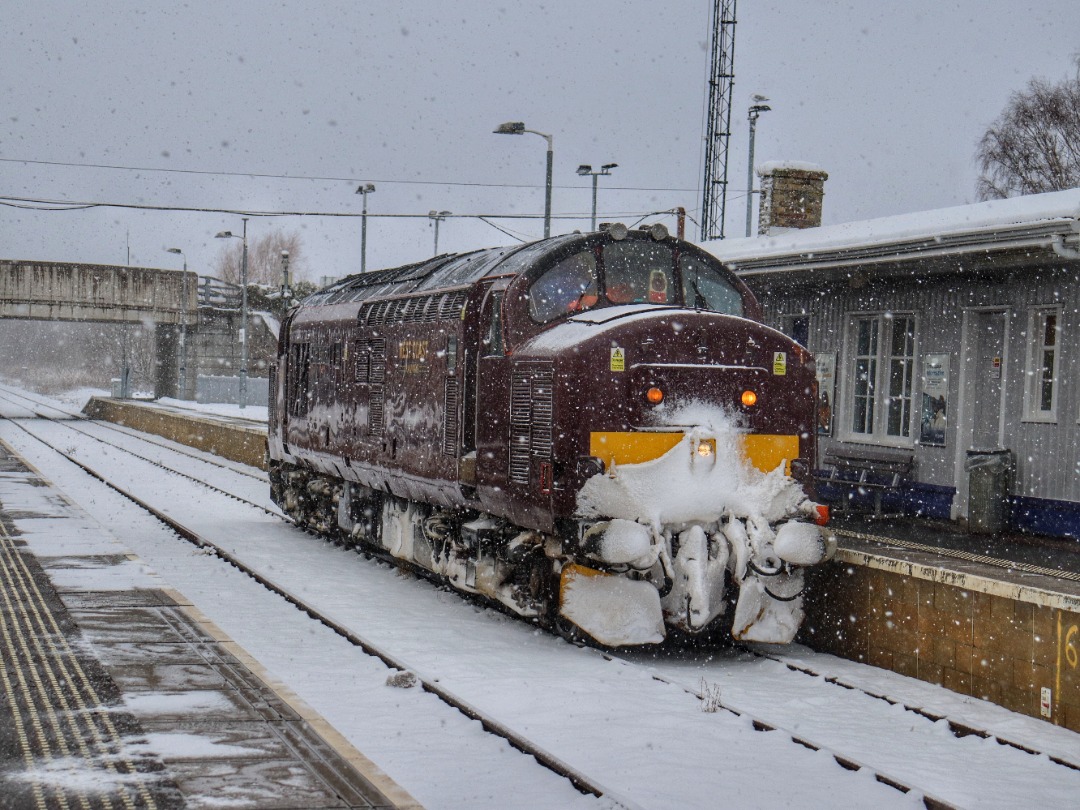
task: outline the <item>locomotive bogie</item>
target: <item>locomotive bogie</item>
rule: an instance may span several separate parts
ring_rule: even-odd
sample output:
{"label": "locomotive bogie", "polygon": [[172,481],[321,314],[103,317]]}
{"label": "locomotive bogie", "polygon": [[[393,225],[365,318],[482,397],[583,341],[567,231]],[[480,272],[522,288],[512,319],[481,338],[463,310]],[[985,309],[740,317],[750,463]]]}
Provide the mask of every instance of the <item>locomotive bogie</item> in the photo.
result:
{"label": "locomotive bogie", "polygon": [[273,498],[301,524],[417,567],[464,592],[478,594],[547,625],[571,626],[600,643],[613,646],[661,641],[669,627],[698,634],[724,619],[738,638],[790,641],[801,619],[802,569],[827,559],[832,548],[807,492],[814,442],[816,386],[810,353],[757,321],[758,303],[739,280],[696,248],[658,233],[566,235],[523,247],[440,258],[409,267],[352,277],[306,301],[283,324],[273,387],[269,444]]}

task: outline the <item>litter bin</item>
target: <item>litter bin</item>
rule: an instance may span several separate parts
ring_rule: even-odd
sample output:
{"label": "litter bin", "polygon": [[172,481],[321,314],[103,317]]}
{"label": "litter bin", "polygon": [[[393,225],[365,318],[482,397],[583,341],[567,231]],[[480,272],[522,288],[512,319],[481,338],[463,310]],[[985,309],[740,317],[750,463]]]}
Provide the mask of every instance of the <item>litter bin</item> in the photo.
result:
{"label": "litter bin", "polygon": [[969,528],[972,532],[987,533],[999,533],[1006,527],[1008,519],[1008,507],[1015,461],[1012,451],[1007,449],[968,450],[965,468],[969,475],[969,501],[968,516]]}

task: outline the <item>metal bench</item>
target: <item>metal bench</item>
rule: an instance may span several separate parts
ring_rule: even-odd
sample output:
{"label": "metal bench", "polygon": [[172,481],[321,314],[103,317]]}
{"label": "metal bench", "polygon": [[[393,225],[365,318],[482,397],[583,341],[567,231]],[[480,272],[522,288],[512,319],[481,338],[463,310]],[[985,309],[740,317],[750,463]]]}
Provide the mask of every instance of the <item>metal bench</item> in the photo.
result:
{"label": "metal bench", "polygon": [[840,445],[831,447],[826,451],[824,463],[830,469],[827,474],[815,475],[819,482],[846,490],[844,500],[849,508],[856,494],[873,493],[874,517],[886,517],[882,510],[882,497],[887,492],[899,493],[902,482],[910,473],[914,465],[914,451],[898,450],[857,445]]}

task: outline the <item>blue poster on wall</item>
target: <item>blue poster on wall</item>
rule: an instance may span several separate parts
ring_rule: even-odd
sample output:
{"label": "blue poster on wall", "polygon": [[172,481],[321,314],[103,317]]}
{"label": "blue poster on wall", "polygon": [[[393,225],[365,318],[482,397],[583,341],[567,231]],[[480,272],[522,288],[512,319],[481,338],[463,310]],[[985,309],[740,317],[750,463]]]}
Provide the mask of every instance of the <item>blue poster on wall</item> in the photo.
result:
{"label": "blue poster on wall", "polygon": [[948,406],[949,364],[950,356],[946,354],[928,354],[923,356],[922,393],[920,444],[924,445],[945,447],[946,443]]}

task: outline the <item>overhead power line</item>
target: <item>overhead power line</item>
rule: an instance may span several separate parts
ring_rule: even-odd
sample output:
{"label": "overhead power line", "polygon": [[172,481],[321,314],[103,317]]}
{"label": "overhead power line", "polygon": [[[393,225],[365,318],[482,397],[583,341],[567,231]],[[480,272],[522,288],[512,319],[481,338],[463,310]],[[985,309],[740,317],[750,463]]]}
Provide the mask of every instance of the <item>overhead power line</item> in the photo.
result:
{"label": "overhead power line", "polygon": [[[447,186],[494,188],[538,189],[543,187],[535,184],[507,184],[452,181],[414,180],[298,175],[229,171],[216,171],[189,169],[127,166],[122,165],[36,160],[4,157],[0,162],[72,168],[87,168],[123,171],[154,172],[193,175],[269,179],[356,183],[362,180],[384,184]],[[634,191],[655,191],[689,193],[696,193],[697,188],[666,188],[615,186],[606,186],[611,190]],[[564,189],[582,189],[588,186],[555,186]]]}
{"label": "overhead power line", "polygon": [[[7,196],[0,196],[0,204],[18,208],[42,211],[60,211],[83,210],[94,208],[114,208],[134,210],[227,214],[257,217],[279,217],[283,216],[361,218],[365,216],[363,212],[296,211],[266,211],[224,208],[184,206],[161,206],[142,204],[99,201],[78,201]],[[447,218],[464,219],[502,219],[506,220],[543,219],[543,215],[529,214],[458,213],[446,214]],[[377,213],[367,212],[366,217],[371,218],[398,219],[428,219],[429,213]],[[639,212],[622,212],[606,214],[609,217],[646,217],[671,212],[666,210],[645,213]],[[588,219],[589,213],[558,214],[552,218],[568,220]]]}

